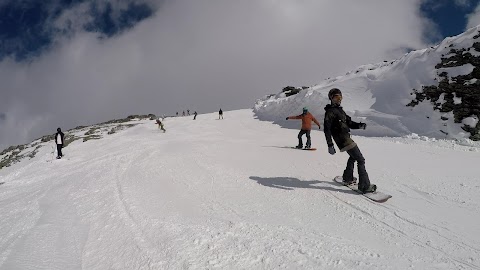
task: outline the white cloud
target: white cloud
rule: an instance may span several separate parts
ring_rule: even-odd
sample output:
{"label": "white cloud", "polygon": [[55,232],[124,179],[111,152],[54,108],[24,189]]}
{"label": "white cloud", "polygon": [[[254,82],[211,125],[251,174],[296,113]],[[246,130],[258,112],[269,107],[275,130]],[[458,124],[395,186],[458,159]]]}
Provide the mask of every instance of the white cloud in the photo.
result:
{"label": "white cloud", "polygon": [[[251,107],[256,99],[268,93],[275,93],[287,85],[312,85],[327,77],[339,75],[359,65],[398,57],[404,53],[406,48],[425,48],[423,33],[430,24],[419,15],[420,0],[393,1],[373,0],[319,1],[315,0],[295,1],[278,0],[262,1],[210,1],[179,0],[165,2],[153,17],[144,21],[128,32],[115,38],[98,40],[93,34],[81,33],[68,40],[59,43],[58,47],[31,63],[0,62],[0,79],[2,83],[0,109],[14,123],[25,123],[31,121],[30,115],[39,116],[42,122],[27,135],[10,138],[8,143],[20,143],[54,131],[60,125],[63,129],[138,113],[163,113],[170,115],[185,109],[196,110],[200,113],[215,111],[220,107],[225,110]],[[20,103],[23,112],[11,112]],[[11,124],[0,129],[14,128],[19,125]],[[6,141],[0,130],[0,143]],[[82,16],[74,13],[64,15],[69,17]]]}
{"label": "white cloud", "polygon": [[[94,11],[100,14],[107,14],[112,20],[112,22],[118,23],[122,15],[124,15],[131,5],[145,5],[154,10],[158,9],[162,1],[140,0],[98,0],[93,3],[88,1],[86,2],[76,4],[69,9],[64,9],[58,17],[52,16],[55,20],[50,24],[55,31],[62,31],[68,33],[72,33],[83,30],[85,26],[91,23],[94,23],[95,15],[91,13]],[[55,10],[59,8],[59,4],[55,2],[51,4],[50,10],[50,14],[55,13]]]}
{"label": "white cloud", "polygon": [[89,3],[82,3],[70,9],[64,10],[58,18],[56,18],[52,25],[55,29],[67,31],[78,31],[82,30],[85,24],[92,21],[92,17],[89,13]]}
{"label": "white cloud", "polygon": [[475,9],[471,14],[467,15],[467,25],[466,29],[467,29],[480,25],[480,2]]}
{"label": "white cloud", "polygon": [[463,7],[467,7],[469,6],[471,1],[469,0],[454,0],[454,3],[458,6]]}

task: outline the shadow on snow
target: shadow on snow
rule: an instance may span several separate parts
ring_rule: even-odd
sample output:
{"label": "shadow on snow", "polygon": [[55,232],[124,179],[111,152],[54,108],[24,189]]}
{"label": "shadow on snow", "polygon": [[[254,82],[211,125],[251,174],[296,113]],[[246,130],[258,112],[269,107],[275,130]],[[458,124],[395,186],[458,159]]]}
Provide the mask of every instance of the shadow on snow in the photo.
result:
{"label": "shadow on snow", "polygon": [[351,190],[347,190],[340,188],[336,188],[328,186],[318,186],[314,184],[318,184],[325,183],[334,186],[340,187],[339,183],[335,183],[330,181],[321,181],[317,180],[309,181],[302,181],[296,178],[290,177],[271,177],[267,178],[255,176],[248,177],[258,183],[258,184],[269,187],[282,189],[287,190],[292,190],[300,188],[317,189],[341,192],[351,194],[355,192]]}

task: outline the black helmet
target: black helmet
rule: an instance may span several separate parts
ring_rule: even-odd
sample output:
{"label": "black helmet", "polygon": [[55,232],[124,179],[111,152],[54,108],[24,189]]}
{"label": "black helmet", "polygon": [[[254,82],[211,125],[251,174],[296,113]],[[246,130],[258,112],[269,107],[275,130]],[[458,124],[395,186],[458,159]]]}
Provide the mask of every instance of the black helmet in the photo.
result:
{"label": "black helmet", "polygon": [[57,128],[57,132],[61,132],[61,129],[59,128]]}
{"label": "black helmet", "polygon": [[342,95],[341,91],[337,88],[334,88],[330,90],[328,94],[329,99],[332,100],[333,97],[338,94],[341,95]]}

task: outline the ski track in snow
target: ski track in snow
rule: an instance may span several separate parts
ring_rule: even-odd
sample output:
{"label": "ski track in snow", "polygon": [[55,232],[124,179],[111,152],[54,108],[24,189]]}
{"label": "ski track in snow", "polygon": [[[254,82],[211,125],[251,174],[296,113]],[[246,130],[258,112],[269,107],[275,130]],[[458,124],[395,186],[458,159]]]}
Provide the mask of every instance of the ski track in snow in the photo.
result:
{"label": "ski track in snow", "polygon": [[160,133],[150,120],[139,121],[139,125],[95,141],[75,142],[65,149],[66,159],[47,162],[52,153],[47,146],[33,159],[0,171],[0,205],[0,269],[480,269],[480,248],[478,210],[480,206],[474,168],[480,159],[478,153],[469,151],[469,147],[444,147],[444,143],[426,142],[399,139],[354,137],[365,155],[371,180],[392,197],[386,204],[375,203],[332,181],[333,177],[342,173],[347,159],[347,153],[327,154],[323,132],[312,131],[312,141],[317,151],[297,151],[285,148],[296,144],[297,130],[284,129],[266,122],[255,120],[250,110],[225,112],[225,120],[215,120],[216,114],[199,115],[194,122],[190,117],[167,118],[165,122],[167,133]]}

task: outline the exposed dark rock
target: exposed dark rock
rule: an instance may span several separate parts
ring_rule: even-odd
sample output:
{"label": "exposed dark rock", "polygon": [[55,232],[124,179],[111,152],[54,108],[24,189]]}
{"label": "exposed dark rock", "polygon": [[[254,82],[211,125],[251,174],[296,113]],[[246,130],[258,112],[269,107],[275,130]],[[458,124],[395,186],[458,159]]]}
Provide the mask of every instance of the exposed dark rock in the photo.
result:
{"label": "exposed dark rock", "polygon": [[302,90],[307,88],[309,87],[303,88],[304,87],[300,88],[299,88],[291,86],[288,86],[284,88],[283,87],[282,92],[284,92],[287,97],[293,95],[297,94]]}
{"label": "exposed dark rock", "polygon": [[[441,62],[435,66],[436,69],[457,67],[470,64],[474,67],[473,71],[469,74],[450,77],[446,71],[439,73],[439,81],[438,85],[423,86],[421,91],[414,89],[412,93],[415,97],[407,106],[413,107],[426,100],[430,101],[434,109],[444,113],[449,112],[453,112],[455,123],[461,123],[466,117],[476,116],[480,119],[480,57],[471,55],[470,50],[474,50],[480,53],[480,42],[475,42],[471,48],[451,49],[447,58],[442,55]],[[475,140],[480,140],[480,120],[474,128],[465,125],[461,128],[470,134],[470,139]],[[461,103],[455,102],[455,98],[460,99]],[[443,103],[439,102],[441,95],[443,99]],[[449,119],[441,117],[442,121]]]}

